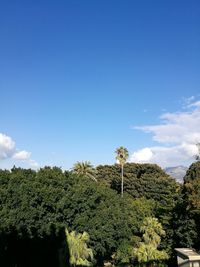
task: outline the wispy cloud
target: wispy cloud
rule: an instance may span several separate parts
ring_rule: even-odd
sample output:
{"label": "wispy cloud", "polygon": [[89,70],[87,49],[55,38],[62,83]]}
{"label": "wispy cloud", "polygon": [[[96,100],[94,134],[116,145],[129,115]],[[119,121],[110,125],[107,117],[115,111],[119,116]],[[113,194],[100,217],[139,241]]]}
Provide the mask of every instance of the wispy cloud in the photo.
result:
{"label": "wispy cloud", "polygon": [[198,152],[196,144],[200,142],[200,101],[193,102],[191,101],[195,99],[192,97],[187,100],[187,108],[181,111],[172,113],[163,113],[160,117],[161,123],[156,125],[152,125],[138,126],[133,128],[148,133],[152,134],[153,140],[157,142],[159,146],[150,147],[146,147],[140,150],[134,152],[131,157],[131,161],[136,162],[145,162],[156,163],[164,167],[167,166],[173,166],[182,164],[186,164],[194,160],[194,155]]}
{"label": "wispy cloud", "polygon": [[15,153],[12,157],[13,159],[22,160],[26,160],[30,158],[31,154],[31,153],[24,150],[23,151],[19,151]]}
{"label": "wispy cloud", "polygon": [[2,133],[0,133],[0,160],[13,159],[14,161],[23,162],[27,163],[30,167],[34,167],[34,168],[38,167],[38,163],[30,158],[32,153],[25,150],[20,150],[16,148],[16,144],[15,143],[11,137],[6,135]]}

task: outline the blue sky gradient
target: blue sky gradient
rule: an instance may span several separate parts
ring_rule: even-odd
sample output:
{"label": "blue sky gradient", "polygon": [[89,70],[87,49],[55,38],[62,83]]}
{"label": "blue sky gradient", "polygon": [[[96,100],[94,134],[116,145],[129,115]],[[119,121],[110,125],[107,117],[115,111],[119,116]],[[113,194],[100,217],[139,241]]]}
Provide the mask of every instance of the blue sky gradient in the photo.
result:
{"label": "blue sky gradient", "polygon": [[[152,135],[133,129],[133,126],[155,124],[160,124],[159,116],[166,111],[171,112],[182,111],[184,99],[194,96],[198,99],[200,91],[200,4],[199,0],[186,1],[182,0],[148,0],[136,1],[128,0],[124,1],[108,0],[94,1],[90,0],[60,1],[51,0],[19,1],[2,1],[0,12],[0,90],[1,94],[0,117],[0,132],[10,137],[15,141],[17,149],[31,151],[31,157],[38,162],[39,166],[48,165],[56,165],[64,168],[69,168],[78,160],[89,160],[94,164],[114,163],[114,149],[122,145],[128,148],[131,153],[144,147],[156,145]],[[15,164],[21,166],[28,166],[27,162],[15,161],[11,156],[0,161],[0,168],[8,168]]]}

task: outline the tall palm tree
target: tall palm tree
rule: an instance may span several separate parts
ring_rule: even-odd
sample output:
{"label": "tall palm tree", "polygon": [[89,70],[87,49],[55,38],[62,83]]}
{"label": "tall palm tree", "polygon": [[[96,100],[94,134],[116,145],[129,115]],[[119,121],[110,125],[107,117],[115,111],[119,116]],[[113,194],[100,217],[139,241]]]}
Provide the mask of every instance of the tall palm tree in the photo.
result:
{"label": "tall palm tree", "polygon": [[93,253],[91,248],[88,248],[87,243],[89,240],[89,236],[87,232],[79,233],[75,233],[77,232],[73,231],[69,233],[67,229],[65,229],[66,238],[69,249],[70,259],[69,259],[71,267],[72,266],[92,266],[91,261],[93,261]]}
{"label": "tall palm tree", "polygon": [[73,167],[73,173],[77,174],[79,176],[84,176],[92,179],[97,182],[97,181],[96,177],[95,179],[96,171],[93,166],[89,161],[85,161],[83,162],[76,162]]}
{"label": "tall palm tree", "polygon": [[124,165],[126,162],[129,156],[128,150],[124,147],[120,146],[122,147],[117,148],[115,152],[117,155],[116,154],[116,159],[121,166],[121,195],[123,198],[123,194],[124,180]]}

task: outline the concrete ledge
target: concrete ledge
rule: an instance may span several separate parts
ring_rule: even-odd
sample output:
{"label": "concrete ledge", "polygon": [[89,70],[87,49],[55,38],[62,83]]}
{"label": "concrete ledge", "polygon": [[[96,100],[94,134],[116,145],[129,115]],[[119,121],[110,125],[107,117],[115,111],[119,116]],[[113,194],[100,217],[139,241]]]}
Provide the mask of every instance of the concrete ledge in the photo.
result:
{"label": "concrete ledge", "polygon": [[177,258],[178,266],[181,267],[200,267],[200,254],[197,253],[194,249],[190,248],[176,248],[175,250],[177,253]]}

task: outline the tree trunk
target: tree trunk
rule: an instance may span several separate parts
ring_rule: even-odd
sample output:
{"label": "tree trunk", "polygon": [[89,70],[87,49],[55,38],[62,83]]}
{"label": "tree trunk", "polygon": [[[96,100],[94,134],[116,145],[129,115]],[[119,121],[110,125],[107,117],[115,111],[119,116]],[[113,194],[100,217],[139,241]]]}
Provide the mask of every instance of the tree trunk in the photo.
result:
{"label": "tree trunk", "polygon": [[124,184],[124,180],[123,173],[124,173],[123,164],[121,167],[121,180],[122,178],[121,183],[121,197],[123,197]]}

